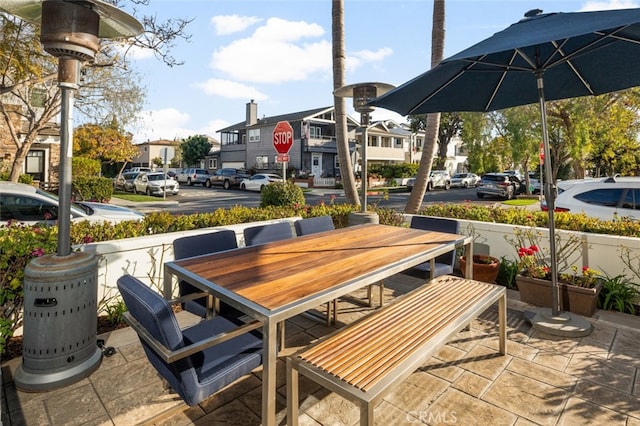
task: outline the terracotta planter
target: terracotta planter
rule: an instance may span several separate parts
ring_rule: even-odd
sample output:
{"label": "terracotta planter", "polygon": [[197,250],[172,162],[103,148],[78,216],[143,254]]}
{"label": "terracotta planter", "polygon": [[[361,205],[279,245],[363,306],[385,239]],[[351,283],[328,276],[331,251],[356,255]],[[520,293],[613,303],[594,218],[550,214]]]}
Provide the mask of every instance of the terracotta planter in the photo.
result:
{"label": "terracotta planter", "polygon": [[[500,260],[494,257],[483,255],[473,255],[473,279],[484,282],[495,283],[499,272]],[[465,276],[466,266],[466,257],[462,255],[459,259],[462,275]]]}
{"label": "terracotta planter", "polygon": [[[566,311],[585,316],[591,316],[596,312],[599,293],[602,287],[602,283],[598,283],[594,288],[587,288],[570,285],[562,283],[558,283],[560,291],[560,309]],[[520,297],[521,301],[542,307],[551,307],[552,292],[551,281],[523,276],[518,274],[515,279],[520,293]]]}

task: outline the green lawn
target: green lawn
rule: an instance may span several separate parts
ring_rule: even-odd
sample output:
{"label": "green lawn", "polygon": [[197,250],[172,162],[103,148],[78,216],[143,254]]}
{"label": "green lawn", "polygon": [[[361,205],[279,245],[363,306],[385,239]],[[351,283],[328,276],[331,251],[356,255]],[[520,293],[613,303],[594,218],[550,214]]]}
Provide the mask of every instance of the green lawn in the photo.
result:
{"label": "green lawn", "polygon": [[525,198],[520,198],[518,199],[513,199],[504,201],[503,204],[511,206],[526,206],[535,204],[540,203],[538,199],[529,198],[531,199]]}
{"label": "green lawn", "polygon": [[118,191],[113,193],[113,197],[119,198],[125,200],[136,202],[142,202],[155,201],[162,200],[162,197],[146,196],[148,195],[136,194],[131,193]]}

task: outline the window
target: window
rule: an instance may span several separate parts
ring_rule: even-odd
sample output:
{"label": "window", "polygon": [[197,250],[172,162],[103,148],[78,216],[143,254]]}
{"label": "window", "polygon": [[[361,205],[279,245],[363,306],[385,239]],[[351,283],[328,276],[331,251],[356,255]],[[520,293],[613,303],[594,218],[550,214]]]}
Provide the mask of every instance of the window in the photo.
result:
{"label": "window", "polygon": [[640,189],[628,189],[624,199],[621,207],[627,209],[640,210]]}
{"label": "window", "polygon": [[334,158],[334,168],[338,169],[340,168],[339,159],[339,155],[335,155]]}
{"label": "window", "polygon": [[33,177],[34,180],[44,181],[45,179],[44,173],[45,165],[44,159],[45,155],[45,152],[40,150],[34,150],[27,153],[25,168],[25,172]]}
{"label": "window", "polygon": [[401,138],[393,138],[394,142],[394,147],[397,148],[402,148],[403,146],[403,139]]}
{"label": "window", "polygon": [[268,156],[266,155],[262,155],[260,156],[256,156],[256,169],[268,169],[269,167]]}
{"label": "window", "polygon": [[210,158],[209,161],[209,169],[217,169],[217,158]]}
{"label": "window", "polygon": [[589,191],[579,194],[575,195],[575,198],[583,202],[590,204],[612,207],[616,207],[623,193],[624,189],[620,188],[607,188],[605,189],[597,189]]}
{"label": "window", "polygon": [[320,127],[314,126],[310,126],[310,138],[320,139],[322,136],[322,130]]}
{"label": "window", "polygon": [[260,129],[251,129],[248,131],[249,139],[248,137],[249,143],[261,142],[260,141]]}

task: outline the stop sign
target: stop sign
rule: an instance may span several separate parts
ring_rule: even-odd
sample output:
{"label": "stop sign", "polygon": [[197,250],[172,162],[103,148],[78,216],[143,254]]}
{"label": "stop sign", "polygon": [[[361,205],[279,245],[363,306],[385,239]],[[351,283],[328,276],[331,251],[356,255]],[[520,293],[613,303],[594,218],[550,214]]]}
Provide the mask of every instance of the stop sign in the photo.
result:
{"label": "stop sign", "polygon": [[285,121],[281,121],[276,124],[273,133],[273,145],[276,151],[280,154],[287,154],[291,148],[293,144],[293,129],[289,122]]}

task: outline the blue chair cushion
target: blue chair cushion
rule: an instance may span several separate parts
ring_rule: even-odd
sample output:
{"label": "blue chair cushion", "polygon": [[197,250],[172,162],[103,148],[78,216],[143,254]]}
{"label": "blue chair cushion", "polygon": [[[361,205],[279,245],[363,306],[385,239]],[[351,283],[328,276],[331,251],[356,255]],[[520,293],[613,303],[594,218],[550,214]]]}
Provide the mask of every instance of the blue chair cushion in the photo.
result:
{"label": "blue chair cushion", "polygon": [[323,216],[314,217],[303,219],[297,220],[294,224],[296,231],[297,235],[300,236],[327,231],[335,229],[331,216],[325,215]]}
{"label": "blue chair cushion", "polygon": [[293,238],[294,236],[289,222],[279,222],[245,228],[243,231],[246,245],[249,246],[283,240],[286,239]]}

